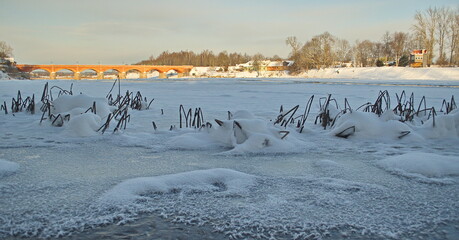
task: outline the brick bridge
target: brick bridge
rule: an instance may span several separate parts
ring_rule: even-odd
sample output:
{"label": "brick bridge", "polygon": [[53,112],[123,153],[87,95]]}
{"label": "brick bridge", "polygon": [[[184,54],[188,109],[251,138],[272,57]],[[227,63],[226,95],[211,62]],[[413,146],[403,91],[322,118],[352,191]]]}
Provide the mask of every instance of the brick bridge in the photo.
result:
{"label": "brick bridge", "polygon": [[104,79],[104,72],[110,70],[114,70],[118,72],[118,78],[125,79],[127,71],[135,71],[139,72],[140,78],[147,78],[147,74],[151,71],[159,71],[159,78],[167,78],[167,72],[172,70],[176,71],[179,77],[186,76],[194,66],[169,66],[141,65],[52,65],[33,65],[19,64],[15,66],[21,71],[30,73],[35,70],[44,70],[49,72],[50,79],[56,79],[56,72],[63,70],[68,70],[73,72],[73,79],[80,80],[81,78],[81,72],[88,70],[96,71],[97,75],[97,79]]}

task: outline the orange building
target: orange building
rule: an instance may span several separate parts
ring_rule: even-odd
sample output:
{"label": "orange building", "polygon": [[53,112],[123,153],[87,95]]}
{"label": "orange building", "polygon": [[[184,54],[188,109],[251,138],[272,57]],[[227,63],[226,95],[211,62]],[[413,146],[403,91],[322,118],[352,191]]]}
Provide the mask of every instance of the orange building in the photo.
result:
{"label": "orange building", "polygon": [[425,49],[415,49],[417,50],[413,50],[410,54],[410,67],[427,67],[427,57],[428,59],[427,50]]}

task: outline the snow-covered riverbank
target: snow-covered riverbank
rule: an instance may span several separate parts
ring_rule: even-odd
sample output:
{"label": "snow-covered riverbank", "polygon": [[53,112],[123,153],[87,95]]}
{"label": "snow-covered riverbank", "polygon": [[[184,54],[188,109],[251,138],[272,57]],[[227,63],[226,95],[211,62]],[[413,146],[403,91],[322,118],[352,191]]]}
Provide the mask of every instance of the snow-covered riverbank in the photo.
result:
{"label": "snow-covered riverbank", "polygon": [[[456,239],[459,233],[456,227],[459,220],[459,168],[459,126],[457,109],[445,116],[443,98],[449,103],[453,95],[457,100],[459,93],[456,81],[422,81],[400,86],[400,81],[378,80],[379,85],[365,83],[371,79],[353,80],[334,79],[334,84],[315,84],[314,80],[266,79],[154,79],[121,81],[120,93],[141,91],[143,98],[155,99],[149,109],[137,110],[129,109],[130,121],[126,128],[112,134],[116,120],[103,135],[88,123],[104,124],[108,108],[96,104],[97,114],[86,110],[98,99],[104,99],[113,84],[112,80],[97,81],[51,80],[0,80],[0,103],[7,102],[8,109],[20,89],[23,97],[35,95],[36,113],[0,113],[0,158],[3,162],[1,172],[7,173],[0,180],[0,238],[15,236],[42,238],[83,234],[82,239],[98,239],[89,230],[115,224],[124,224],[149,214],[177,224],[203,225],[230,238],[264,239],[269,238],[313,238],[332,239],[347,238],[374,239],[401,238]],[[404,103],[413,91],[416,108],[425,95],[428,108],[434,106],[438,113],[434,122],[428,111],[404,124],[391,114],[377,115],[356,109],[363,104],[375,101],[382,89],[390,93],[391,109],[395,108],[398,96],[405,90]],[[73,83],[74,98],[66,97],[67,102],[53,101],[55,114],[70,115],[70,120],[62,120],[62,126],[46,119],[41,123],[40,99],[46,82],[68,90]],[[332,94],[342,110],[345,97],[354,111],[342,116],[336,127],[324,128],[314,122],[328,94]],[[302,115],[307,101],[312,95],[316,96],[301,133],[295,123],[284,127],[274,123],[278,118],[280,105],[284,106],[283,114],[296,105],[301,105],[295,115]],[[187,109],[201,107],[204,118],[213,125],[202,129],[179,128],[179,107],[181,103]],[[115,232],[105,232],[112,239],[128,236],[114,236]],[[53,88],[53,95],[56,99],[60,89]],[[337,114],[336,109],[330,108],[331,114]],[[230,121],[227,110],[233,113]]]}
{"label": "snow-covered riverbank", "polygon": [[[247,72],[232,71],[228,72],[215,71],[215,68],[207,67],[196,67],[193,75],[184,78],[274,78],[288,78],[327,79],[351,79],[374,80],[446,80],[459,81],[459,68],[441,68],[437,67],[425,68],[393,67],[373,67],[351,68],[337,68],[315,69],[293,75],[288,74],[288,72],[281,71],[273,72],[275,71]],[[12,78],[0,71],[0,80],[5,79],[10,79]],[[134,79],[138,77],[138,74],[130,73],[129,77]],[[172,76],[173,78],[177,76]]]}

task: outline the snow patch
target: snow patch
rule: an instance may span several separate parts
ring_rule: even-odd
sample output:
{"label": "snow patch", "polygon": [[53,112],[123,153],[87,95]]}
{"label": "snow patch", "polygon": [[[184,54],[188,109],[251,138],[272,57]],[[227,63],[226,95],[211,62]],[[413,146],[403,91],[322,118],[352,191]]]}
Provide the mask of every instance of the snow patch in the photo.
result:
{"label": "snow patch", "polygon": [[128,204],[136,200],[148,198],[148,194],[153,194],[173,192],[192,192],[224,191],[232,193],[240,192],[245,190],[250,186],[254,184],[255,177],[251,175],[229,169],[219,168],[206,170],[199,170],[175,174],[165,175],[153,177],[144,177],[127,180],[117,185],[102,196],[100,200],[103,204],[111,205]]}
{"label": "snow patch", "polygon": [[450,176],[459,176],[459,157],[445,156],[430,153],[412,152],[401,155],[390,157],[379,161],[378,165],[387,170],[403,176],[409,177],[444,178]]}
{"label": "snow patch", "polygon": [[92,107],[94,102],[96,103],[96,113],[99,117],[104,118],[108,116],[111,112],[111,107],[105,102],[108,100],[101,98],[96,98],[88,96],[84,94],[77,95],[63,95],[53,101],[53,114],[63,114],[68,113],[72,115],[82,114],[91,107]]}
{"label": "snow patch", "polygon": [[[52,114],[64,116],[70,115],[70,119],[68,123],[64,124],[67,133],[71,136],[86,137],[95,135],[98,129],[102,126],[104,118],[107,118],[114,108],[109,106],[106,102],[106,99],[90,97],[84,94],[77,95],[63,95],[56,99],[52,103]],[[94,108],[94,102],[96,108],[88,111],[89,108]]]}
{"label": "snow patch", "polygon": [[434,118],[431,118],[428,120],[421,126],[416,129],[420,134],[426,138],[452,138],[459,137],[459,111],[456,110],[446,115],[439,115]]}
{"label": "snow patch", "polygon": [[216,120],[212,127],[208,127],[198,132],[183,134],[172,138],[168,141],[168,145],[175,148],[192,149],[198,149],[214,147],[218,146],[232,149],[224,153],[235,154],[252,153],[297,152],[296,148],[298,140],[290,134],[290,132],[275,126],[263,119],[257,118],[250,112],[242,110],[234,113],[231,120]]}
{"label": "snow patch", "polygon": [[82,113],[84,114],[77,115],[71,118],[67,125],[66,131],[70,134],[68,135],[74,136],[83,137],[96,135],[97,131],[100,127],[102,124],[101,118],[97,115],[92,113]]}
{"label": "snow patch", "polygon": [[381,138],[392,139],[409,138],[412,140],[419,140],[423,138],[413,132],[413,129],[408,126],[408,125],[397,120],[392,120],[390,115],[383,115],[379,118],[376,114],[369,112],[359,112],[355,111],[346,113],[336,120],[335,124],[331,132],[331,134],[340,136],[349,134],[350,137],[371,138]]}
{"label": "snow patch", "polygon": [[0,178],[3,177],[8,176],[17,172],[19,168],[19,164],[12,162],[6,160],[0,159]]}

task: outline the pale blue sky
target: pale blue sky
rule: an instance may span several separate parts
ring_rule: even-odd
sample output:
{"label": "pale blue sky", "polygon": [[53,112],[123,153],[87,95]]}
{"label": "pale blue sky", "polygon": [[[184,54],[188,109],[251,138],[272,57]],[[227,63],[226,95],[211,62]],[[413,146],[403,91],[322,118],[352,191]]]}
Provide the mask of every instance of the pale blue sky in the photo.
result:
{"label": "pale blue sky", "polygon": [[351,41],[368,39],[373,41],[380,40],[385,31],[410,31],[415,12],[424,10],[430,7],[459,7],[457,0],[384,0],[380,1],[366,0],[333,0],[329,1],[291,0],[238,0],[232,1],[210,0],[80,0],[76,1],[64,0],[0,0],[0,40],[6,41],[14,50],[17,63],[40,64],[58,63],[63,64],[113,64],[134,63],[147,58],[151,55],[156,56],[164,50],[174,51],[191,50],[198,52],[208,48],[216,53],[224,50],[251,54],[260,53],[269,56],[278,55],[286,58],[290,50],[285,44],[285,39],[289,36],[297,36],[302,43],[314,36],[327,31],[336,36]]}

